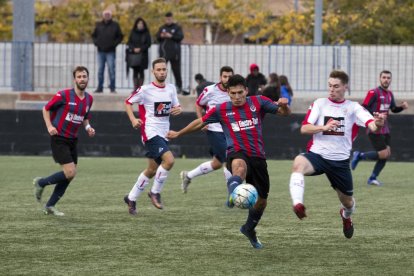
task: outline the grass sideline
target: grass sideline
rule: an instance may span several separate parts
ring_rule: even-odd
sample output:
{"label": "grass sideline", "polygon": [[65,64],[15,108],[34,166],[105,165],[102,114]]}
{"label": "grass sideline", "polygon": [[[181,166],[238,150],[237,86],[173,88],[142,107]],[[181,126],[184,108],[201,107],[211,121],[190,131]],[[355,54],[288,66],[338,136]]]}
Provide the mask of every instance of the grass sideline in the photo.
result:
{"label": "grass sideline", "polygon": [[[0,190],[0,275],[233,275],[412,275],[414,268],[413,260],[414,256],[413,183],[410,172],[414,171],[414,164],[389,162],[379,179],[386,184],[382,187],[367,187],[366,180],[373,166],[373,162],[361,162],[354,173],[355,193],[357,211],[354,215],[355,234],[351,241],[343,237],[338,201],[325,176],[306,177],[305,203],[309,217],[300,222],[292,212],[288,186],[292,161],[268,161],[271,189],[267,209],[257,229],[259,237],[264,245],[264,250],[255,250],[238,230],[246,218],[246,211],[224,208],[226,190],[222,173],[216,172],[194,179],[187,194],[181,194],[179,172],[197,165],[203,160],[189,159],[177,159],[163,192],[165,209],[161,211],[154,208],[145,194],[138,201],[138,217],[129,216],[122,197],[130,190],[138,174],[146,165],[146,160],[137,158],[80,158],[77,177],[68,189],[65,196],[57,206],[65,213],[65,217],[46,216],[40,212],[41,206],[34,201],[32,179],[36,176],[46,176],[60,168],[53,164],[52,157],[34,157],[0,156],[1,179]],[[48,187],[45,191],[44,199],[48,198],[52,189]]]}

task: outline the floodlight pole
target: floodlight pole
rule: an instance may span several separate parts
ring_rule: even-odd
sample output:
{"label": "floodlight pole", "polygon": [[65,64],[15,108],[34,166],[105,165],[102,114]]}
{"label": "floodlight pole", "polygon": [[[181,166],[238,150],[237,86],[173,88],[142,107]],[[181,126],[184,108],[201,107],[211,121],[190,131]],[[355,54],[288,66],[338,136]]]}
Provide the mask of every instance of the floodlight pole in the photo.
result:
{"label": "floodlight pole", "polygon": [[315,0],[315,10],[314,29],[314,45],[322,45],[322,16],[323,4],[323,0]]}

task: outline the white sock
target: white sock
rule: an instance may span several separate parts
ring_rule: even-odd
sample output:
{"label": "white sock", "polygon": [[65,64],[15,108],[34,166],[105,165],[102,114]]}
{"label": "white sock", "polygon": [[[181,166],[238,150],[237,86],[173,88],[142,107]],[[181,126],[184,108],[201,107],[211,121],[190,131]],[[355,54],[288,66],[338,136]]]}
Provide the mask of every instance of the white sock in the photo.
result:
{"label": "white sock", "polygon": [[226,184],[228,180],[232,175],[231,173],[224,165],[223,170],[226,182]]}
{"label": "white sock", "polygon": [[211,164],[211,161],[210,161],[200,164],[199,166],[192,170],[187,173],[187,176],[191,179],[193,179],[195,177],[205,174],[207,174],[214,170]]}
{"label": "white sock", "polygon": [[151,190],[152,193],[161,193],[162,189],[167,178],[169,173],[169,171],[163,168],[162,165],[160,165],[157,170],[154,178],[154,182],[152,187]]}
{"label": "white sock", "polygon": [[128,199],[132,201],[136,201],[140,194],[144,191],[145,187],[149,184],[149,178],[147,177],[142,173],[141,173],[138,178],[135,184],[128,195]]}
{"label": "white sock", "polygon": [[353,199],[353,206],[349,209],[345,207],[345,206],[341,204],[343,208],[344,212],[343,210],[342,216],[346,219],[348,218],[353,214],[351,213],[355,212],[356,207],[356,203],[354,197]]}
{"label": "white sock", "polygon": [[291,175],[289,187],[290,187],[290,192],[292,200],[294,206],[299,203],[303,203],[304,191],[305,185],[304,178],[304,174],[295,172],[291,174]]}

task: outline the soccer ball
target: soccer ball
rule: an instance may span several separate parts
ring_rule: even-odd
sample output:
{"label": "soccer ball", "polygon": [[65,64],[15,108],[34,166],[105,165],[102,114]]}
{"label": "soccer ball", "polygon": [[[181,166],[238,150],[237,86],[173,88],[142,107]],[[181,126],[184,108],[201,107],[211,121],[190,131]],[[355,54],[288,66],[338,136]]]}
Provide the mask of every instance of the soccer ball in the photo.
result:
{"label": "soccer ball", "polygon": [[258,197],[258,193],[256,189],[253,185],[249,184],[239,184],[234,190],[231,195],[232,199],[233,202],[235,206],[241,209],[249,209],[253,207],[257,201]]}

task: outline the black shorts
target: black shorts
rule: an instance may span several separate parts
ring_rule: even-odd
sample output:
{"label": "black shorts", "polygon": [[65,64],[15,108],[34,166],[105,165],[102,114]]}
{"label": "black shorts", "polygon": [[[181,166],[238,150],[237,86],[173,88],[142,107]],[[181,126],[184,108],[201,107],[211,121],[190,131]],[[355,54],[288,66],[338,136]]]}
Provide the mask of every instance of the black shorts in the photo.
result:
{"label": "black shorts", "polygon": [[324,159],[323,157],[318,154],[312,152],[309,152],[302,154],[302,155],[309,160],[313,167],[315,171],[312,175],[320,175],[325,173],[331,184],[332,188],[337,189],[346,195],[351,196],[353,195],[353,181],[349,163],[349,159],[345,160],[337,161]]}
{"label": "black shorts", "polygon": [[147,158],[152,159],[159,165],[161,164],[162,160],[162,156],[165,152],[170,151],[168,144],[168,142],[163,138],[157,135],[150,139],[145,142],[144,146],[146,150],[147,151],[145,155]]}
{"label": "black shorts", "polygon": [[78,159],[77,146],[77,138],[66,138],[61,136],[53,135],[55,136],[51,136],[51,146],[53,157],[56,163],[58,163],[62,165],[65,164],[73,163],[77,164]]}
{"label": "black shorts", "polygon": [[261,158],[255,157],[249,157],[241,152],[237,152],[231,153],[227,156],[227,161],[226,168],[232,173],[231,164],[234,159],[242,159],[246,162],[247,166],[246,183],[252,184],[257,190],[260,197],[264,199],[267,199],[269,191],[270,184],[266,160]]}
{"label": "black shorts", "polygon": [[377,134],[369,133],[368,136],[370,141],[372,145],[376,151],[381,151],[386,149],[388,147],[386,146],[391,146],[391,139],[390,134]]}

